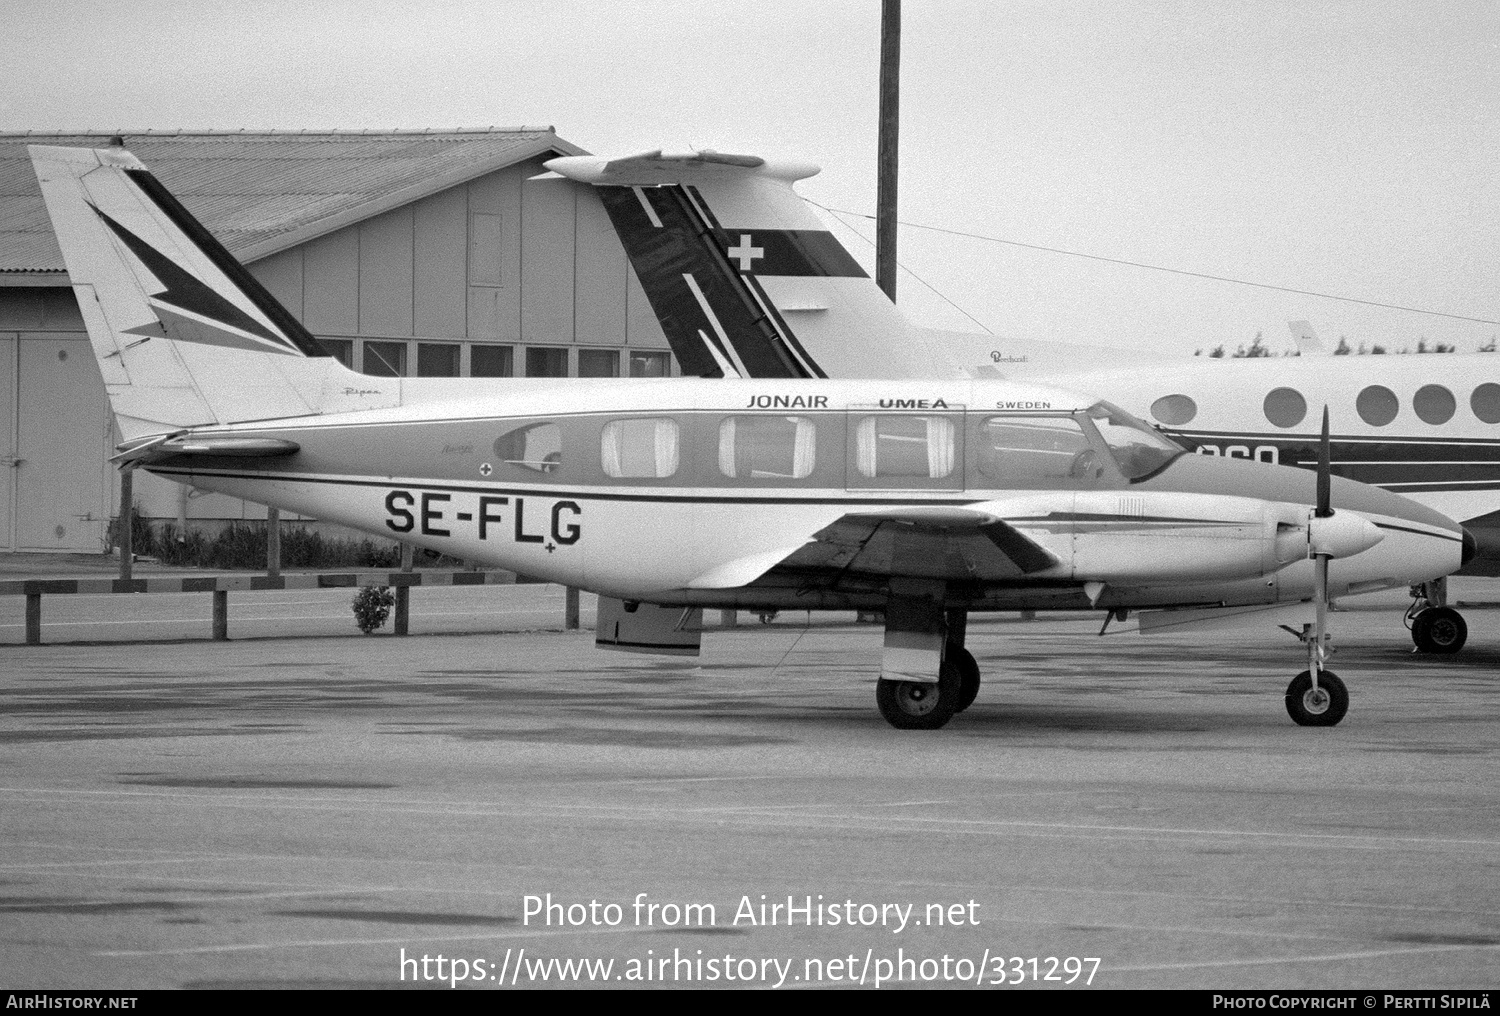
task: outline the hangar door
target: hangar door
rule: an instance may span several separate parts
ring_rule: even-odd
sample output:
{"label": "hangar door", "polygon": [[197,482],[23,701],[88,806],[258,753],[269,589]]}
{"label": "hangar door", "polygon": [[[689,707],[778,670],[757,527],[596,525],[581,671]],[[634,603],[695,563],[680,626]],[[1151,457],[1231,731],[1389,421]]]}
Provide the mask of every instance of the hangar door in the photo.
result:
{"label": "hangar door", "polygon": [[20,333],[18,341],[14,456],[14,549],[101,552],[111,505],[111,479],[105,453],[112,428],[98,370],[88,339],[65,333]]}

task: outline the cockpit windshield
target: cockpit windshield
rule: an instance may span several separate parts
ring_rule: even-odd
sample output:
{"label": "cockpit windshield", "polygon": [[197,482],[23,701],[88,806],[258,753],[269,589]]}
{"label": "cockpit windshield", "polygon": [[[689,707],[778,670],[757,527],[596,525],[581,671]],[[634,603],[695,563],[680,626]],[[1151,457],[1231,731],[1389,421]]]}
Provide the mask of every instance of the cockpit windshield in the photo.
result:
{"label": "cockpit windshield", "polygon": [[1185,453],[1185,449],[1140,420],[1108,402],[1098,402],[1087,411],[1088,416],[1104,439],[1121,473],[1130,481],[1143,479],[1158,472],[1177,457]]}

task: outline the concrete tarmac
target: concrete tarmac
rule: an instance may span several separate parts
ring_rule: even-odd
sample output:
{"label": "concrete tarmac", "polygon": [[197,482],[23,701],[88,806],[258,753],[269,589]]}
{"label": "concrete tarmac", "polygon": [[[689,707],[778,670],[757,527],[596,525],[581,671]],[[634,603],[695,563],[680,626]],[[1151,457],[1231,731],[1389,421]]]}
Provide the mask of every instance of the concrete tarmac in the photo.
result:
{"label": "concrete tarmac", "polygon": [[[976,705],[938,732],[896,732],[874,710],[879,629],[846,623],[800,628],[795,617],[707,635],[701,661],[596,652],[591,633],[548,630],[360,637],[342,615],[326,631],[230,641],[166,641],[148,624],[129,625],[130,641],[0,646],[0,978],[6,988],[663,986],[758,987],[930,986],[1431,989],[1495,988],[1500,972],[1500,610],[1468,610],[1470,645],[1452,659],[1413,655],[1398,596],[1335,614],[1338,671],[1352,689],[1350,715],[1336,729],[1297,728],[1284,713],[1284,686],[1304,664],[1299,644],[1281,634],[1097,638],[1098,617],[973,620],[968,641],[987,678]],[[553,587],[488,588],[512,611],[537,607],[541,627],[560,628],[561,592]],[[1500,601],[1494,580],[1454,580],[1455,599]]]}

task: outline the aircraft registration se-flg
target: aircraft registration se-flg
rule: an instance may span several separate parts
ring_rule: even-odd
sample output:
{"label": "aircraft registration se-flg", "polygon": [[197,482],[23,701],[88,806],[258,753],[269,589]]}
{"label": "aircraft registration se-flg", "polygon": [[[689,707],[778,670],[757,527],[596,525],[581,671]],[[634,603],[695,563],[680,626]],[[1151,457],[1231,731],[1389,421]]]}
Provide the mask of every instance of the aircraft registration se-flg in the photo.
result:
{"label": "aircraft registration se-flg", "polygon": [[32,147],[32,156],[123,440],[119,461],[177,480],[601,594],[597,642],[618,649],[697,652],[701,608],[881,610],[886,620],[876,703],[897,728],[936,729],[975,700],[981,675],[963,640],[971,610],[1080,609],[1198,619],[1273,608],[1314,617],[1301,626],[1310,665],[1286,690],[1288,714],[1301,725],[1337,724],[1349,705],[1345,685],[1326,667],[1323,609],[1329,596],[1418,583],[1455,570],[1472,550],[1463,529],[1441,514],[1381,489],[1292,468],[1194,455],[1122,410],[1079,393],[996,379],[701,378],[613,380],[368,377],[343,367],[223,249],[128,151]]}

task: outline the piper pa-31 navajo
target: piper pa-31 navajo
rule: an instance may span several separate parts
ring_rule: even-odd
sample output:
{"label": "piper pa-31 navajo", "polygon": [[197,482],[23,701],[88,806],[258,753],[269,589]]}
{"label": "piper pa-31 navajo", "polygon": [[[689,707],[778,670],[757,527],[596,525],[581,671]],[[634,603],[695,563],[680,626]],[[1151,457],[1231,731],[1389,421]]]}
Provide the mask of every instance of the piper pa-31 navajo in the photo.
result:
{"label": "piper pa-31 navajo", "polygon": [[[818,172],[812,165],[770,164],[756,157],[703,152],[678,157],[653,152],[627,158],[563,157],[546,163],[553,172],[596,188],[685,372],[708,376],[784,378],[878,376],[899,379],[1006,376],[1093,393],[1144,417],[1197,453],[1313,468],[1319,462],[1318,403],[1332,406],[1340,428],[1329,440],[1328,468],[1341,475],[1403,493],[1453,518],[1477,521],[1482,535],[1500,531],[1500,384],[1493,383],[1500,356],[1456,356],[1206,360],[1082,371],[1079,360],[1100,350],[1052,343],[1007,344],[1007,353],[1040,351],[1040,355],[1002,355],[988,339],[912,328],[794,192],[793,182]],[[1463,617],[1445,604],[1442,578],[1423,584],[1407,618],[1418,649],[1455,653],[1467,637]],[[1299,346],[1317,347],[1308,325],[1294,323]]]}
{"label": "piper pa-31 navajo", "polygon": [[[1319,592],[1407,585],[1456,569],[1467,550],[1463,529],[1437,513],[1379,489],[1292,469],[1194,456],[1131,416],[1080,394],[998,380],[537,380],[367,377],[342,367],[127,151],[32,147],[32,157],[123,439],[120,461],[181,481],[602,594],[598,640],[625,648],[696,648],[698,607],[883,610],[886,642],[876,694],[881,713],[898,728],[938,728],[976,696],[980,673],[963,641],[970,610],[1259,606],[1300,603]],[[1323,664],[1322,612],[1307,634],[1310,667],[1288,687],[1287,710],[1302,725],[1336,724],[1348,706],[1345,687]]]}

